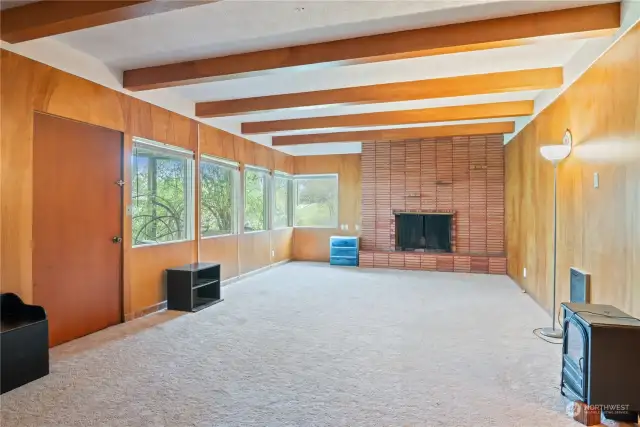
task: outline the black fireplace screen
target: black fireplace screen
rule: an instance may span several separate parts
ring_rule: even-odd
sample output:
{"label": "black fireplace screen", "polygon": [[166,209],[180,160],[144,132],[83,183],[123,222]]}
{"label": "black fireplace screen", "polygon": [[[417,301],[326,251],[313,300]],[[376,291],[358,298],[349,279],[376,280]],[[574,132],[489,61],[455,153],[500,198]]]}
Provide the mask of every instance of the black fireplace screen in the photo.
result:
{"label": "black fireplace screen", "polygon": [[396,250],[407,251],[420,251],[451,252],[451,227],[452,215],[446,214],[397,214],[395,223],[396,225]]}

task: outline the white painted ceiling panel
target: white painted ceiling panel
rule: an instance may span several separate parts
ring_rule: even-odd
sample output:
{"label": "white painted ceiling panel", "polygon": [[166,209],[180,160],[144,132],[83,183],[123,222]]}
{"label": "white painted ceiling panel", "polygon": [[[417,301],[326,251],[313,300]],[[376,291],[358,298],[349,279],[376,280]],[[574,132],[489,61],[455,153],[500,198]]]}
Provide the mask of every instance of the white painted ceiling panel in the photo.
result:
{"label": "white painted ceiling panel", "polygon": [[448,77],[539,68],[562,67],[588,40],[557,40],[555,41],[531,45],[487,50],[364,64],[318,70],[265,75],[177,87],[168,90],[175,90],[184,96],[197,102],[262,96],[280,94],[321,90]]}
{"label": "white painted ceiling panel", "polygon": [[[226,0],[218,2],[56,36],[60,40],[79,50],[90,52],[111,67],[131,68],[161,64],[212,56],[218,56],[381,33],[433,25],[450,20],[455,21],[457,16],[475,16],[492,12],[480,10],[493,3],[506,3],[502,0],[412,1],[408,0],[376,1],[298,1],[256,0]],[[447,9],[457,9],[470,5],[479,8],[472,13],[463,8],[461,14],[432,16],[429,12]],[[416,15],[427,13],[424,19]]]}
{"label": "white painted ceiling panel", "polygon": [[318,155],[341,154],[350,154],[361,153],[362,147],[362,143],[358,142],[351,143],[334,143],[310,144],[294,146],[278,147],[278,149],[288,154],[296,156],[297,155]]}
{"label": "white painted ceiling panel", "polygon": [[302,109],[291,111],[277,111],[235,116],[231,119],[243,122],[252,122],[259,121],[292,119],[325,116],[338,116],[350,114],[372,113],[381,112],[443,107],[515,101],[534,100],[541,91],[523,91],[521,92],[514,92],[456,97],[411,101],[344,106],[335,106],[312,109]]}
{"label": "white painted ceiling panel", "polygon": [[269,133],[269,136],[305,134],[310,133],[328,133],[335,132],[358,131],[370,130],[393,129],[435,126],[467,124],[487,123],[494,122],[513,121],[517,119],[517,117],[505,117],[501,118],[490,118],[486,119],[464,120],[437,122],[397,125],[373,126],[355,126],[331,128],[313,129],[308,129],[301,131],[297,131],[277,132]]}
{"label": "white painted ceiling panel", "polygon": [[369,0],[299,1],[257,0],[226,0],[60,35],[55,38],[76,49],[89,53],[104,62],[107,66],[121,69],[143,67],[187,60],[298,45],[468,21],[581,6],[586,4],[603,3],[608,1],[544,0],[527,1],[499,0]]}

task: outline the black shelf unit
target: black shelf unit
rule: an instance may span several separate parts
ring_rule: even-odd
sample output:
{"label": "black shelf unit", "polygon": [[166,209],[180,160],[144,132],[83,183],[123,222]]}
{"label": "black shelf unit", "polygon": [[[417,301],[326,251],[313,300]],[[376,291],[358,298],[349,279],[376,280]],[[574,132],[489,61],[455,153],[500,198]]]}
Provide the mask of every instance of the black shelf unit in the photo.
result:
{"label": "black shelf unit", "polygon": [[179,267],[167,269],[167,309],[172,310],[191,312],[196,312],[222,301],[220,286],[220,265],[212,263],[194,263]]}

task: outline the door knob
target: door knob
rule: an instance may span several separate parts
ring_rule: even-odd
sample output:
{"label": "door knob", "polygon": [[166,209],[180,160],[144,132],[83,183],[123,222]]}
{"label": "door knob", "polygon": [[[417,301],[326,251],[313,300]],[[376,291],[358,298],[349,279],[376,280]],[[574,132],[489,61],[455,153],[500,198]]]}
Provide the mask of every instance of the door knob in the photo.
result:
{"label": "door knob", "polygon": [[112,242],[115,243],[120,243],[122,242],[122,238],[118,236],[114,236],[112,239]]}

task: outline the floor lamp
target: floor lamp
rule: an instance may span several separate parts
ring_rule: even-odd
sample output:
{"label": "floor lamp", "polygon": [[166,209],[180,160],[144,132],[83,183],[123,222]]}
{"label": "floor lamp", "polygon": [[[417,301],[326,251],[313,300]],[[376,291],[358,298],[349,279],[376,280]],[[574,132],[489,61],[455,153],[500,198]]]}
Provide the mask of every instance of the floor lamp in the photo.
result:
{"label": "floor lamp", "polygon": [[563,334],[562,329],[556,329],[556,284],[557,250],[557,170],[558,164],[570,154],[571,148],[570,133],[567,144],[567,136],[565,135],[564,143],[559,145],[550,145],[540,147],[540,153],[546,159],[552,162],[554,169],[553,211],[553,299],[552,328],[541,328],[540,333],[545,336],[552,338],[562,338]]}

